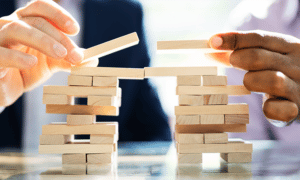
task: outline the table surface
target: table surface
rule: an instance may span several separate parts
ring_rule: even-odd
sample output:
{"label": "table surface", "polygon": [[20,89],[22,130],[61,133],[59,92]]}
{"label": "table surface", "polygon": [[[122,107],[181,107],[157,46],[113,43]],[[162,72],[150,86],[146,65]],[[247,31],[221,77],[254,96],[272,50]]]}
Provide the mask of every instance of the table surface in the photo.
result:
{"label": "table surface", "polygon": [[253,143],[253,159],[252,163],[227,163],[220,159],[218,153],[203,154],[203,163],[199,165],[177,165],[175,146],[170,142],[135,142],[119,143],[118,158],[118,163],[111,165],[97,165],[86,168],[91,168],[90,174],[78,175],[62,175],[61,155],[39,155],[36,150],[24,153],[20,152],[14,152],[8,149],[0,151],[0,179],[87,179],[180,179],[272,179],[299,179],[300,173],[300,144],[295,144],[276,141],[249,141]]}

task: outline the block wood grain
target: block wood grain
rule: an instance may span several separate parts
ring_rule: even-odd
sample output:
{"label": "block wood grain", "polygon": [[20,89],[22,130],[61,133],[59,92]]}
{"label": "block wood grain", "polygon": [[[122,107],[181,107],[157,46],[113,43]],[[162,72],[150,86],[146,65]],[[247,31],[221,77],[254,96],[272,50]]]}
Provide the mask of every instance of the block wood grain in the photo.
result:
{"label": "block wood grain", "polygon": [[143,68],[125,68],[105,67],[72,67],[71,70],[71,74],[74,75],[93,76],[109,77],[114,76],[112,77],[117,77],[120,79],[144,79],[144,75],[145,71]]}
{"label": "block wood grain", "polygon": [[226,94],[214,94],[210,95],[203,95],[203,104],[206,105],[224,105],[228,104],[228,95]]}
{"label": "block wood grain", "polygon": [[86,97],[89,95],[99,95],[116,96],[117,94],[118,88],[114,87],[92,87],[74,86],[44,86],[43,90],[44,94],[57,94],[73,96],[80,97]]}
{"label": "block wood grain", "polygon": [[76,125],[90,125],[96,123],[96,116],[94,115],[67,115],[67,125],[71,126]]}
{"label": "block wood grain", "polygon": [[216,114],[214,115],[221,114],[249,114],[249,108],[247,104],[231,104],[227,105],[219,105],[201,106],[176,106],[175,109],[175,115],[190,115],[209,114]]}
{"label": "block wood grain", "polygon": [[210,49],[210,47],[208,43],[208,40],[175,40],[173,41],[157,41],[157,50],[164,50],[181,49]]}
{"label": "block wood grain", "polygon": [[204,142],[204,136],[203,134],[191,133],[175,133],[175,139],[177,143],[184,144],[203,144]]}
{"label": "block wood grain", "polygon": [[182,76],[195,75],[199,76],[204,75],[217,75],[217,67],[145,67],[145,77],[164,76]]}
{"label": "block wood grain", "polygon": [[119,85],[119,81],[117,77],[100,77],[94,76],[93,79],[93,86],[99,86],[118,87]]}
{"label": "block wood grain", "polygon": [[112,144],[117,143],[118,139],[118,134],[113,134],[115,135],[111,134],[106,135],[104,134],[90,134],[90,143],[93,144]]}
{"label": "block wood grain", "polygon": [[48,94],[43,94],[43,104],[56,104],[73,105],[74,103],[74,97],[72,96],[64,95]]}
{"label": "block wood grain", "polygon": [[226,144],[177,144],[177,152],[181,154],[191,154],[196,153],[194,154],[203,153],[223,153],[242,152],[252,152],[252,144],[248,143],[228,143]]}
{"label": "block wood grain", "polygon": [[203,86],[226,86],[227,84],[227,76],[202,76],[203,84]]}
{"label": "block wood grain", "polygon": [[46,107],[46,113],[55,114],[69,114],[90,115],[94,115],[113,116],[118,116],[119,114],[119,109],[118,107],[110,106],[97,106],[79,105],[55,105],[47,104]]}
{"label": "block wood grain", "polygon": [[176,124],[200,124],[200,116],[198,115],[180,115],[176,116]]}
{"label": "block wood grain", "polygon": [[68,85],[71,86],[92,86],[93,82],[93,77],[91,76],[83,76],[69,75],[68,78]]}
{"label": "block wood grain", "polygon": [[225,124],[249,124],[249,114],[226,114],[225,117]]}
{"label": "block wood grain", "polygon": [[224,115],[200,115],[200,124],[224,124]]}
{"label": "block wood grain", "polygon": [[113,53],[127,48],[135,45],[139,43],[139,39],[136,32],[134,32],[120,37],[103,43],[93,47],[84,50],[84,60],[95,58],[99,58]]}
{"label": "block wood grain", "polygon": [[85,164],[62,164],[62,172],[61,170],[62,175],[82,175],[86,176],[87,169],[87,165]]}
{"label": "block wood grain", "polygon": [[201,76],[194,76],[190,75],[192,76],[177,76],[177,86],[201,86]]}
{"label": "block wood grain", "polygon": [[244,124],[215,124],[211,125],[203,124],[205,125],[199,124],[201,125],[175,125],[175,132],[180,133],[214,133],[233,132],[246,132],[246,125]]}
{"label": "block wood grain", "polygon": [[234,153],[220,153],[220,157],[224,160],[229,163],[247,163],[252,161],[252,153],[250,152],[236,152]]}
{"label": "block wood grain", "polygon": [[221,144],[228,143],[228,134],[226,133],[205,133],[204,136],[204,143],[207,144]]}
{"label": "block wood grain", "polygon": [[237,95],[248,95],[252,93],[246,89],[245,86],[241,85],[229,85],[227,86],[177,86],[176,94],[179,95],[185,94],[188,95],[205,95],[218,94]]}
{"label": "block wood grain", "polygon": [[103,164],[112,163],[113,161],[113,153],[108,153],[104,154],[87,154],[87,163],[90,164]]}
{"label": "block wood grain", "polygon": [[198,164],[202,163],[202,154],[179,154],[177,155],[178,157],[178,163],[181,164]]}
{"label": "block wood grain", "polygon": [[67,144],[67,143],[72,141],[74,138],[74,136],[72,135],[62,135],[56,134],[58,135],[40,135],[40,145],[60,145]]}
{"label": "block wood grain", "polygon": [[120,103],[121,99],[122,98],[118,98],[117,96],[88,96],[87,100],[88,102],[86,103],[90,106],[111,106],[120,107],[121,101]]}
{"label": "block wood grain", "polygon": [[202,106],[203,104],[203,96],[199,95],[198,96],[196,95],[180,95],[178,96],[179,100],[179,105],[182,106]]}
{"label": "block wood grain", "polygon": [[87,160],[86,155],[85,153],[77,153],[79,154],[75,153],[77,154],[62,154],[62,164],[86,164]]}
{"label": "block wood grain", "polygon": [[114,146],[111,144],[95,144],[85,143],[79,142],[81,143],[73,143],[62,145],[40,145],[39,148],[39,153],[42,154],[58,154],[77,153],[112,153],[114,149]]}
{"label": "block wood grain", "polygon": [[42,128],[42,133],[43,135],[56,134],[70,135],[74,134],[78,135],[83,134],[114,134],[118,133],[118,123],[114,122],[105,123],[101,122],[102,123],[97,123],[90,125],[73,126],[69,126],[65,123],[55,123],[47,125],[43,125]]}

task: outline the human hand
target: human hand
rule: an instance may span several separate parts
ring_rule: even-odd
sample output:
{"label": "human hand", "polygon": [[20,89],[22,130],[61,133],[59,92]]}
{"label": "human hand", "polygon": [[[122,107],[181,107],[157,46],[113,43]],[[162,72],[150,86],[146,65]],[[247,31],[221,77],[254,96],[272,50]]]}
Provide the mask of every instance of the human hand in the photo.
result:
{"label": "human hand", "polygon": [[18,99],[23,93],[36,87],[45,81],[58,71],[70,71],[71,65],[82,66],[96,66],[98,63],[98,59],[87,61],[83,61],[83,49],[79,48],[67,35],[76,35],[79,31],[79,25],[69,13],[54,2],[43,0],[38,0],[29,3],[26,7],[21,8],[17,10],[12,14],[8,16],[0,18],[0,106],[6,106],[10,105]]}
{"label": "human hand", "polygon": [[265,101],[263,104],[263,111],[266,117],[271,119],[278,120],[285,122],[289,122],[297,117],[299,113],[300,99],[300,40],[292,36],[264,31],[249,31],[245,32],[234,32],[218,34],[211,37],[209,42],[211,47],[220,50],[232,50],[232,53],[225,53],[218,55],[212,55],[218,60],[229,63],[233,66],[248,71],[244,77],[244,85],[248,90],[256,92],[262,92],[266,93]]}

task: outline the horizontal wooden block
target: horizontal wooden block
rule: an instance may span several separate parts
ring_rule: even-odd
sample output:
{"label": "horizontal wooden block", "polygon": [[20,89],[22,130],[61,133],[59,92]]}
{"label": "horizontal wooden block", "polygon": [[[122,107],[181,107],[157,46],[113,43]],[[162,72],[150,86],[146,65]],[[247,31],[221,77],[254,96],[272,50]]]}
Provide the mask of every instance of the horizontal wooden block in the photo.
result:
{"label": "horizontal wooden block", "polygon": [[188,95],[205,95],[218,94],[237,95],[247,95],[252,93],[246,89],[245,86],[241,85],[229,85],[227,86],[177,86],[177,90],[176,94],[179,95],[185,94]]}
{"label": "horizontal wooden block", "polygon": [[180,115],[176,116],[176,124],[200,124],[200,116],[198,115]]}
{"label": "horizontal wooden block", "polygon": [[175,40],[173,41],[157,41],[157,50],[164,50],[181,49],[210,49],[210,47],[208,41],[209,40]]}
{"label": "horizontal wooden block", "polygon": [[225,117],[225,124],[249,124],[249,114],[226,114]]}
{"label": "horizontal wooden block", "polygon": [[226,133],[208,133],[204,134],[204,143],[207,144],[221,144],[228,143],[228,134]]}
{"label": "horizontal wooden block", "polygon": [[134,32],[120,37],[103,43],[93,47],[89,48],[84,51],[84,60],[98,58],[108,55],[127,48],[138,44],[139,43],[139,39],[136,32]]}
{"label": "horizontal wooden block", "polygon": [[195,134],[185,133],[175,133],[175,138],[176,142],[183,144],[203,144],[204,142],[204,138],[203,134],[199,134],[193,133]]}
{"label": "horizontal wooden block", "polygon": [[73,96],[63,95],[46,94],[43,94],[43,104],[56,104],[73,105],[74,103],[74,98]]}
{"label": "horizontal wooden block", "polygon": [[145,72],[143,68],[125,68],[105,67],[72,67],[71,70],[71,74],[74,75],[94,76],[109,77],[114,76],[112,77],[117,77],[120,79],[144,79],[144,74]]}
{"label": "horizontal wooden block", "polygon": [[145,67],[145,77],[162,76],[178,76],[197,75],[217,75],[217,67]]}
{"label": "horizontal wooden block", "polygon": [[81,143],[73,143],[62,145],[40,145],[39,148],[39,153],[42,154],[56,154],[75,153],[112,153],[114,149],[114,146],[111,144],[93,144],[85,143],[79,142]]}
{"label": "horizontal wooden block", "polygon": [[117,77],[100,77],[94,76],[93,79],[93,86],[102,86],[106,87],[104,86],[111,87],[118,87],[119,85],[119,81]]}
{"label": "horizontal wooden block", "polygon": [[71,86],[92,86],[93,81],[93,77],[91,76],[81,76],[71,75],[69,76],[68,77],[68,85]]}
{"label": "horizontal wooden block", "polygon": [[116,122],[100,122],[90,125],[73,126],[69,126],[65,123],[55,123],[47,125],[43,125],[42,128],[42,133],[43,135],[52,134],[63,134],[65,135],[74,134],[78,135],[83,134],[117,134],[118,132],[118,123]]}
{"label": "horizontal wooden block", "polygon": [[218,124],[210,125],[204,124],[206,125],[199,124],[201,125],[175,125],[175,131],[178,133],[214,133],[233,132],[246,132],[246,125],[244,124]]}
{"label": "horizontal wooden block", "polygon": [[190,75],[192,76],[177,76],[177,86],[201,86],[201,78],[203,77],[199,76],[194,76]]}
{"label": "horizontal wooden block", "polygon": [[224,124],[224,115],[200,115],[200,124]]}
{"label": "horizontal wooden block", "polygon": [[87,165],[85,164],[63,164],[62,167],[62,174],[65,175],[84,175],[86,176],[87,169]]}
{"label": "horizontal wooden block", "polygon": [[235,153],[222,153],[220,154],[221,158],[225,160],[226,162],[231,163],[247,163],[252,161],[252,153],[250,152],[237,152]]}
{"label": "horizontal wooden block", "polygon": [[111,106],[120,107],[121,103],[121,98],[119,98],[116,96],[88,96],[88,97],[87,101],[88,100],[87,104],[90,106]]}
{"label": "horizontal wooden block", "polygon": [[178,154],[178,163],[181,164],[197,164],[202,163],[202,154]]}
{"label": "horizontal wooden block", "polygon": [[40,145],[60,145],[67,144],[67,143],[72,141],[73,139],[73,135],[40,135]]}
{"label": "horizontal wooden block", "polygon": [[86,158],[86,154],[84,153],[79,153],[77,154],[63,154],[62,157],[62,164],[86,164],[87,160]]}
{"label": "horizontal wooden block", "polygon": [[[114,168],[115,170],[115,166],[112,162],[112,164],[87,164],[87,175],[101,175],[101,177],[108,177],[112,177],[113,180],[115,175]],[[114,159],[116,158],[112,158]],[[113,160],[115,161],[117,160]],[[111,178],[107,178],[109,179]]]}
{"label": "horizontal wooden block", "polygon": [[252,144],[246,143],[229,143],[225,144],[178,144],[177,151],[178,153],[183,154],[191,154],[196,153],[194,154],[203,153],[222,153],[241,152],[252,152]]}
{"label": "horizontal wooden block", "polygon": [[203,86],[226,86],[227,84],[227,76],[204,76],[202,77],[203,81]]}
{"label": "horizontal wooden block", "polygon": [[103,164],[112,163],[113,158],[113,154],[111,153],[107,153],[109,154],[87,154],[87,163],[90,164]]}
{"label": "horizontal wooden block", "polygon": [[50,105],[46,105],[46,113],[55,114],[70,114],[89,115],[94,115],[113,116],[118,116],[119,114],[119,109],[118,107],[110,106],[96,106],[78,105],[52,105],[48,104]]}
{"label": "horizontal wooden block", "polygon": [[176,106],[175,109],[175,115],[190,115],[209,114],[216,114],[214,115],[221,114],[249,114],[249,108],[247,104],[231,104],[227,105],[219,105],[201,106]]}
{"label": "horizontal wooden block", "polygon": [[179,105],[182,106],[202,106],[203,104],[203,96],[199,95],[198,96],[192,95],[179,95]]}
{"label": "horizontal wooden block", "polygon": [[226,94],[215,94],[211,95],[203,95],[203,104],[206,105],[224,105],[228,104],[228,95]]}
{"label": "horizontal wooden block", "polygon": [[43,90],[44,94],[60,94],[78,97],[86,97],[90,95],[100,95],[115,96],[119,93],[116,92],[119,91],[118,88],[114,87],[92,87],[74,86],[44,86]]}
{"label": "horizontal wooden block", "polygon": [[117,143],[118,139],[118,135],[117,134],[111,135],[113,134],[109,135],[91,134],[90,137],[90,143],[93,144],[112,144]]}
{"label": "horizontal wooden block", "polygon": [[94,115],[67,115],[67,125],[87,125],[96,123],[96,116]]}

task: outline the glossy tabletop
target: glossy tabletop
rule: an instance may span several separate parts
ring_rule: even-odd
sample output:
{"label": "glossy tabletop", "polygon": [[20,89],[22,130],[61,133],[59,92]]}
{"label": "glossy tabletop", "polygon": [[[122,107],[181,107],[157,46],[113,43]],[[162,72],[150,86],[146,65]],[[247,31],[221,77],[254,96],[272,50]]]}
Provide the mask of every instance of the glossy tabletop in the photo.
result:
{"label": "glossy tabletop", "polygon": [[[40,155],[34,150],[28,153],[14,152],[8,149],[4,150],[0,153],[0,179],[9,179],[300,179],[300,153],[299,144],[286,143],[277,141],[252,141],[254,150],[252,163],[227,163],[220,159],[218,154],[203,154],[203,163],[200,165],[177,165],[175,146],[170,142],[135,142],[119,143],[118,158],[117,163],[110,165],[90,165],[63,167],[61,163],[61,155]],[[73,168],[76,175],[62,175],[63,168],[69,170]]]}

